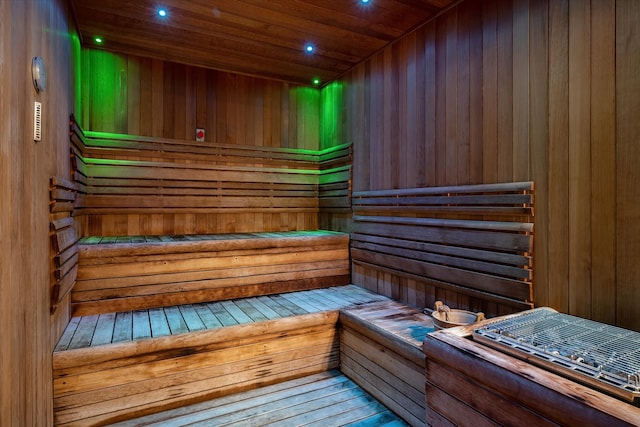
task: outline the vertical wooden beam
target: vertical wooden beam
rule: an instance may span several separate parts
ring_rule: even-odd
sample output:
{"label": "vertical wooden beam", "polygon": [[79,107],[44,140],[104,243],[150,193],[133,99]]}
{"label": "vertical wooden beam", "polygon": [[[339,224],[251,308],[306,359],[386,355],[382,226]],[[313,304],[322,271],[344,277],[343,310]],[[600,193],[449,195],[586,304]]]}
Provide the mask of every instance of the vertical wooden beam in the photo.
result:
{"label": "vertical wooden beam", "polygon": [[591,89],[591,13],[589,4],[581,0],[570,0],[569,7],[569,182],[569,312],[575,315],[590,318],[591,314],[591,153],[590,111]]}
{"label": "vertical wooden beam", "polygon": [[494,183],[498,181],[498,100],[497,94],[498,78],[497,25],[497,8],[495,0],[490,0],[482,3],[483,29],[483,150],[483,183]]}
{"label": "vertical wooden beam", "polygon": [[568,96],[569,66],[568,62],[569,36],[569,9],[568,0],[549,1],[549,167],[548,175],[549,183],[549,246],[548,250],[549,268],[549,306],[563,312],[568,312],[569,306],[569,238],[568,177],[569,155],[568,144],[569,100]]}
{"label": "vertical wooden beam", "polygon": [[469,8],[469,81],[469,181],[473,184],[478,184],[483,182],[483,70],[483,35],[482,2],[466,2],[462,5]]}
{"label": "vertical wooden beam", "polygon": [[471,183],[470,172],[470,109],[470,78],[470,35],[471,3],[466,3],[457,7],[458,14],[457,21],[457,109],[456,113],[457,119],[457,177],[456,182],[458,185]]}
{"label": "vertical wooden beam", "polygon": [[412,117],[415,124],[415,131],[412,135],[415,140],[415,176],[414,180],[416,188],[425,186],[425,160],[426,152],[425,147],[426,133],[426,129],[429,124],[424,120],[426,108],[426,61],[425,48],[426,42],[425,27],[423,26],[416,31],[415,46],[416,76],[415,88],[410,87],[406,89],[415,92],[415,112]]}
{"label": "vertical wooden beam", "polygon": [[616,5],[616,114],[616,165],[617,197],[616,209],[616,251],[617,267],[616,271],[617,287],[616,300],[617,304],[617,325],[640,330],[640,311],[637,306],[640,299],[640,286],[638,286],[638,259],[640,259],[640,188],[640,170],[638,166],[640,159],[640,96],[640,80],[637,73],[640,68],[640,35],[637,30],[640,20],[640,4],[634,0],[617,0]]}
{"label": "vertical wooden beam", "polygon": [[446,163],[444,176],[446,185],[456,185],[458,178],[458,119],[457,114],[458,90],[458,56],[457,52],[458,48],[458,25],[457,12],[458,8],[455,8],[445,15],[446,23],[446,30],[445,53],[446,62],[445,67],[445,134],[444,147]]}
{"label": "vertical wooden beam", "polygon": [[549,261],[549,227],[550,205],[549,182],[549,96],[549,0],[537,0],[530,3],[529,34],[530,46],[529,77],[530,108],[529,113],[529,129],[530,171],[531,179],[535,184],[535,214],[533,282],[534,301],[537,305],[548,306],[550,298]]}
{"label": "vertical wooden beam", "polygon": [[446,151],[446,143],[447,133],[446,120],[447,106],[446,99],[447,93],[446,80],[446,64],[447,20],[447,16],[453,12],[449,11],[448,13],[436,20],[435,57],[435,145],[434,157],[435,181],[434,185],[443,186],[446,182],[446,170],[447,166]]}
{"label": "vertical wooden beam", "polygon": [[592,248],[592,319],[614,325],[616,318],[616,300],[615,296],[616,268],[616,161],[615,96],[616,92],[615,69],[615,0],[592,0],[591,21],[592,28],[591,35],[592,60],[591,65],[591,182],[592,192],[591,196],[592,216],[591,220]]}
{"label": "vertical wooden beam", "polygon": [[514,144],[513,135],[514,94],[513,77],[514,65],[513,42],[513,26],[514,22],[513,15],[513,0],[498,0],[497,5],[497,163],[497,182],[509,182],[513,180],[513,148]]}
{"label": "vertical wooden beam", "polygon": [[425,116],[424,114],[425,126],[424,153],[425,154],[424,163],[425,176],[424,178],[425,186],[436,186],[436,104],[437,100],[436,59],[436,36],[437,34],[435,21],[430,21],[425,27],[425,99]]}
{"label": "vertical wooden beam", "polygon": [[[513,58],[512,62],[513,76],[513,110],[512,114],[513,126],[512,142],[513,148],[513,158],[512,162],[513,168],[512,181],[525,181],[530,179],[530,145],[529,136],[530,104],[530,62],[532,55],[529,44],[537,42],[530,39],[530,0],[514,0],[513,11]],[[535,58],[544,62],[545,58]]]}

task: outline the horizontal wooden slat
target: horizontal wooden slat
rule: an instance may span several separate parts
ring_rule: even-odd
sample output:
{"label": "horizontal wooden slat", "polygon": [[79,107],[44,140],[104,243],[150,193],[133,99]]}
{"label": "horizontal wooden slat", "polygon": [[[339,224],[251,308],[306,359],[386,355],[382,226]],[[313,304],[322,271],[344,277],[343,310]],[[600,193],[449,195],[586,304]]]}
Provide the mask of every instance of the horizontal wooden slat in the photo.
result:
{"label": "horizontal wooden slat", "polygon": [[66,217],[60,218],[50,221],[50,227],[51,231],[57,231],[74,225],[75,223],[74,219],[72,217],[68,216]]}
{"label": "horizontal wooden slat", "polygon": [[[152,286],[159,292],[165,292],[170,291],[172,286],[179,286],[183,290],[201,289],[206,287],[231,286],[236,280],[238,285],[246,284],[247,281],[253,281],[257,283],[268,282],[271,276],[273,279],[296,275],[300,278],[314,274],[321,276],[333,274],[348,275],[348,259],[329,259],[325,261],[315,261],[274,265],[246,265],[235,268],[220,268],[178,272],[161,272],[157,274],[135,275],[137,274],[124,275],[117,277],[101,277],[89,279],[81,279],[75,288],[76,294],[80,299],[80,292],[99,289],[104,291],[125,288],[141,288],[140,293],[145,286]],[[87,269],[83,265],[83,270]]]}
{"label": "horizontal wooden slat", "polygon": [[272,168],[257,169],[245,167],[229,168],[198,167],[194,164],[179,166],[166,163],[138,162],[131,164],[133,162],[122,162],[125,164],[109,164],[101,163],[86,164],[84,168],[78,168],[84,175],[89,177],[147,179],[163,179],[178,180],[185,179],[189,180],[216,181],[255,182],[255,183],[268,182],[294,184],[318,184],[318,175],[313,171],[290,171]]}
{"label": "horizontal wooden slat", "polygon": [[407,189],[377,190],[371,191],[361,191],[353,193],[354,198],[363,197],[382,197],[398,195],[398,196],[436,194],[454,194],[500,192],[517,192],[532,191],[534,187],[532,182],[508,182],[506,183],[469,185],[434,187],[426,187]]}
{"label": "horizontal wooden slat", "polygon": [[50,183],[52,188],[57,188],[69,190],[76,190],[76,185],[74,182],[67,179],[56,176],[52,176],[50,179]]}
{"label": "horizontal wooden slat", "polygon": [[375,223],[404,225],[444,227],[454,229],[473,229],[497,231],[522,232],[533,232],[533,223],[522,222],[479,220],[466,220],[446,218],[403,217],[393,216],[368,216],[354,215],[354,220],[356,223]]}
{"label": "horizontal wooden slat", "polygon": [[65,228],[55,231],[51,238],[52,242],[52,247],[55,254],[59,254],[63,252],[68,248],[73,245],[79,240],[77,232],[75,226],[70,226]]}
{"label": "horizontal wooden slat", "polygon": [[474,195],[459,195],[443,196],[439,195],[427,196],[384,197],[366,198],[362,198],[354,197],[354,206],[379,205],[403,206],[420,205],[449,205],[472,206],[481,206],[488,205],[493,206],[506,205],[527,204],[532,202],[532,195],[528,194],[500,194]]}

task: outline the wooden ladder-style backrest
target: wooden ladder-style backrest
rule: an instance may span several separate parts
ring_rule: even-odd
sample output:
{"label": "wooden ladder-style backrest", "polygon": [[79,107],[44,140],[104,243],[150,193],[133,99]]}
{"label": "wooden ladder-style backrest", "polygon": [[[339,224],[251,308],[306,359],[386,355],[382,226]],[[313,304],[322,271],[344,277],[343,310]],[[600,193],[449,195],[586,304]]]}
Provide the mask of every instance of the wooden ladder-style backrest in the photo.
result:
{"label": "wooden ladder-style backrest", "polygon": [[[410,292],[422,293],[409,302],[433,307],[434,300],[443,300],[453,307],[483,311],[496,315],[533,307],[533,182],[511,183],[357,192],[353,194],[353,227],[351,253],[354,266],[354,282],[362,281],[366,287],[376,286],[378,292],[395,294],[397,299],[411,298]],[[404,289],[402,283],[412,282],[413,289]]]}

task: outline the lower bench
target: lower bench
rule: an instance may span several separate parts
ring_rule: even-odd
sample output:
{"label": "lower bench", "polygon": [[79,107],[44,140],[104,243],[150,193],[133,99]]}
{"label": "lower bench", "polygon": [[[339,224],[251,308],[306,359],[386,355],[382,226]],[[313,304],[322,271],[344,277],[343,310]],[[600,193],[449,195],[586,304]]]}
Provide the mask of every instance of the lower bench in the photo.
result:
{"label": "lower bench", "polygon": [[[54,425],[101,425],[183,406],[238,392],[338,368],[339,352],[337,325],[339,309],[353,305],[371,303],[385,298],[349,284],[340,287],[204,304],[197,304],[157,309],[74,318],[56,347],[53,355]],[[146,328],[147,334],[138,333]]]}
{"label": "lower bench", "polygon": [[344,309],[340,313],[340,351],[341,371],[383,404],[397,414],[412,426],[425,426],[425,358],[422,348],[422,343],[427,333],[434,331],[431,318],[417,310],[394,301],[390,300]]}
{"label": "lower bench", "polygon": [[349,234],[317,230],[274,233],[255,233],[211,235],[96,237],[83,238],[79,243],[79,264],[77,282],[72,292],[73,314],[77,316],[238,298],[349,284]]}

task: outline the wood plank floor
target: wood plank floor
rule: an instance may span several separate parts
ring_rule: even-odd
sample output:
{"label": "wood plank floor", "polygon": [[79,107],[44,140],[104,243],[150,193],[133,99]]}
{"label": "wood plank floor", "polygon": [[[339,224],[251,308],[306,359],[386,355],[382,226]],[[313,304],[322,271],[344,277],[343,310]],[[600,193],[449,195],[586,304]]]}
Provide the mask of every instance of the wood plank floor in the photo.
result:
{"label": "wood plank floor", "polygon": [[208,401],[111,425],[121,427],[144,426],[164,426],[168,427],[187,426],[281,426],[285,427],[302,426],[332,427],[337,426],[354,426],[364,427],[383,426],[392,427],[408,425],[338,371],[332,370],[318,374]]}
{"label": "wood plank floor", "polygon": [[56,353],[62,351],[178,334],[274,319],[291,316],[344,308],[387,299],[386,297],[376,294],[354,285],[336,287],[216,302],[181,305],[177,306],[75,317],[71,320],[55,349]]}

